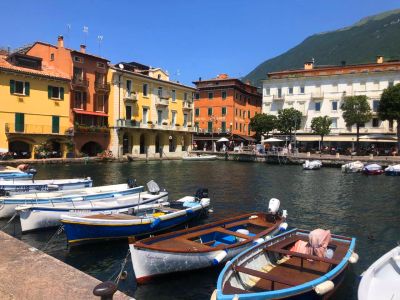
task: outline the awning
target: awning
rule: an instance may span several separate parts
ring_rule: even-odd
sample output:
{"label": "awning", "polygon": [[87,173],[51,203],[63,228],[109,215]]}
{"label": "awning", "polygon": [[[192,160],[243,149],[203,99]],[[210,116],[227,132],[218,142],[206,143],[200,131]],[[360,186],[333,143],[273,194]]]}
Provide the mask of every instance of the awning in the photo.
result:
{"label": "awning", "polygon": [[233,135],[234,139],[237,137],[240,139],[245,140],[243,141],[254,142],[256,141],[256,139],[251,137],[237,134],[235,134]]}
{"label": "awning", "polygon": [[[356,142],[357,138],[356,135],[333,135],[329,136],[324,136],[324,142]],[[297,141],[302,142],[316,142],[321,140],[320,136],[313,135],[301,136],[298,135],[296,138]],[[387,142],[385,143],[392,142],[398,142],[390,137],[386,138],[375,139],[367,138],[361,138],[360,136],[360,142]]]}
{"label": "awning", "polygon": [[89,115],[97,116],[108,117],[108,114],[103,112],[96,112],[88,111],[77,109],[73,109],[74,112],[78,114]]}

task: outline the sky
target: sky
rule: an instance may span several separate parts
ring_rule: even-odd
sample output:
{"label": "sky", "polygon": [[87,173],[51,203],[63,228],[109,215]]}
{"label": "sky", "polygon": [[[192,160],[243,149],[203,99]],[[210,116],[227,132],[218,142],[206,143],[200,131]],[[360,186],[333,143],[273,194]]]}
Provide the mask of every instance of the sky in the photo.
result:
{"label": "sky", "polygon": [[[64,35],[66,47],[78,49],[80,44],[86,43],[88,53],[104,56],[113,63],[134,61],[154,67],[160,67],[169,72],[171,79],[190,85],[193,80],[213,78],[222,73],[226,73],[232,77],[243,77],[262,62],[285,52],[312,34],[333,30],[351,25],[362,18],[385,11],[400,8],[400,2],[392,0],[205,0],[149,0],[145,1],[125,0],[114,1],[64,0],[40,0],[20,1],[2,1],[1,6],[2,14],[0,30],[0,47],[16,48],[38,41],[56,44],[58,35]],[[83,32],[84,27],[88,27],[88,33]],[[100,44],[98,36],[103,36]]]}

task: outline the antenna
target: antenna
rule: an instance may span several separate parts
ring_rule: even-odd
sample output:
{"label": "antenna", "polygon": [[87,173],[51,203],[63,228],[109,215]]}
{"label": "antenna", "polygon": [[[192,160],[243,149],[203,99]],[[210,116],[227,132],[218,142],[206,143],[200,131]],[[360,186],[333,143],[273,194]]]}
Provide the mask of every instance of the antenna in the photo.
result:
{"label": "antenna", "polygon": [[70,43],[70,38],[71,24],[66,24],[67,31],[66,36],[66,40],[68,40],[68,43],[65,43],[69,46],[70,46],[69,41]]}
{"label": "antenna", "polygon": [[98,38],[98,44],[99,42],[98,46],[99,44],[99,54],[101,57],[101,46],[103,39],[103,35],[98,35],[97,40]]}
{"label": "antenna", "polygon": [[87,38],[89,29],[87,26],[83,26],[84,40],[84,42],[85,46],[87,42]]}

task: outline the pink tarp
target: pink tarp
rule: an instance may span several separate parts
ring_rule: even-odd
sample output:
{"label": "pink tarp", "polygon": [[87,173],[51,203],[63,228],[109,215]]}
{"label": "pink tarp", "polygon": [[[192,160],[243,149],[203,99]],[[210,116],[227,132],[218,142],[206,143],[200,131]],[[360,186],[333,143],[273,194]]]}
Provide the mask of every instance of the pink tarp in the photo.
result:
{"label": "pink tarp", "polygon": [[300,240],[296,242],[294,246],[289,250],[292,251],[300,253],[311,255],[315,255],[319,257],[324,257],[327,249],[327,247],[331,240],[331,235],[330,230],[316,229],[311,231],[309,235],[309,242],[307,242]]}

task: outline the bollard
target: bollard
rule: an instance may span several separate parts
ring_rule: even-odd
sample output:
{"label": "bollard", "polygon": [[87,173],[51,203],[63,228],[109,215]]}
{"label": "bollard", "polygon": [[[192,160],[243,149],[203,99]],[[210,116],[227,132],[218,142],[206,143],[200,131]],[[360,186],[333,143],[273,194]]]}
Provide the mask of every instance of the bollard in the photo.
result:
{"label": "bollard", "polygon": [[307,152],[307,157],[310,157],[311,155],[311,153],[309,152]]}
{"label": "bollard", "polygon": [[369,157],[371,159],[373,159],[373,154],[370,154]]}
{"label": "bollard", "polygon": [[94,295],[97,296],[101,297],[101,300],[109,300],[113,299],[113,296],[116,291],[117,291],[117,287],[115,283],[111,281],[107,281],[97,285],[94,289],[93,292]]}
{"label": "bollard", "polygon": [[338,153],[336,153],[336,158],[339,158],[340,156],[340,154]]}

